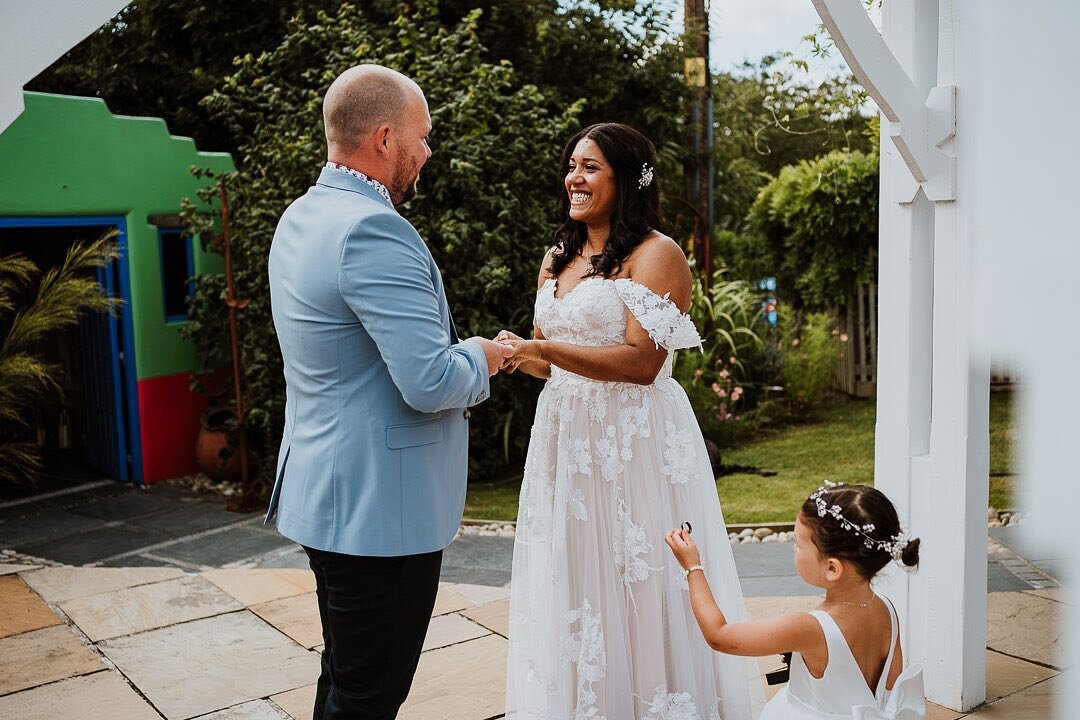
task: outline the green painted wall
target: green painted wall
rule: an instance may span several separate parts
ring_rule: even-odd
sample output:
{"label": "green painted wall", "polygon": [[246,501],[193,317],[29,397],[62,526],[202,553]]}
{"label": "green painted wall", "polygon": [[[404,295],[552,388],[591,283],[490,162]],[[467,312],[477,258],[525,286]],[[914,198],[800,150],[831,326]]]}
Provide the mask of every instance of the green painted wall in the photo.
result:
{"label": "green painted wall", "polygon": [[[191,165],[219,171],[235,169],[228,153],[198,153],[191,138],[169,136],[164,120],[113,115],[100,99],[25,93],[25,111],[0,137],[0,216],[34,216],[119,215],[126,216],[137,379],[151,378],[191,370],[194,366],[193,350],[179,337],[178,324],[165,322],[157,228],[148,222],[149,215],[178,214],[182,196],[194,199],[200,183],[188,172]],[[195,272],[222,270],[221,256],[202,252],[198,241],[194,242]]]}

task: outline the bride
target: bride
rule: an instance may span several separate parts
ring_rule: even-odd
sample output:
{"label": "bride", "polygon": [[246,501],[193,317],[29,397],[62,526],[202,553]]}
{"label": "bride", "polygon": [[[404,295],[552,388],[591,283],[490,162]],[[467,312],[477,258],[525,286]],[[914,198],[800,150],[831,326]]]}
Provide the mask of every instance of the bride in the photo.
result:
{"label": "bride", "polygon": [[521,720],[749,720],[762,702],[755,666],[745,659],[713,653],[697,630],[682,569],[663,552],[665,530],[688,521],[708,563],[705,570],[730,621],[745,619],[744,604],[704,442],[686,395],[670,374],[675,349],[700,347],[700,339],[686,311],[691,297],[691,274],[681,247],[661,233],[654,147],[643,135],[624,125],[606,123],[587,127],[570,139],[561,157],[566,193],[559,204],[563,224],[542,264],[535,306],[534,340],[503,331],[496,338],[516,348],[504,367],[548,380],[539,398],[521,490],[511,586],[506,718]]}

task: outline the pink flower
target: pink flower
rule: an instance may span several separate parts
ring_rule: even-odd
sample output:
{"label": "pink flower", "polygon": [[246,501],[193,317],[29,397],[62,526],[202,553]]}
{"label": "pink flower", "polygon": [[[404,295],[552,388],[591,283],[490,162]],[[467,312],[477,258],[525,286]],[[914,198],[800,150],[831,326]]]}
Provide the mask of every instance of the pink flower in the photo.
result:
{"label": "pink flower", "polygon": [[841,335],[840,333],[840,341],[843,342],[847,342],[849,338],[849,337],[846,333],[842,333]]}
{"label": "pink flower", "polygon": [[723,398],[727,395],[726,391],[717,383],[713,383],[711,388],[718,397]]}
{"label": "pink flower", "polygon": [[729,364],[734,365],[736,362],[737,361],[735,356],[730,356],[729,359]]}
{"label": "pink flower", "polygon": [[699,379],[701,378],[703,374],[703,370],[699,369],[698,369],[694,371],[693,376],[695,380]]}
{"label": "pink flower", "polygon": [[793,338],[791,343],[793,347],[797,347],[800,343],[800,339],[798,337],[794,338]]}
{"label": "pink flower", "polygon": [[721,370],[718,374],[720,378],[725,378],[729,377],[729,372],[725,369]]}

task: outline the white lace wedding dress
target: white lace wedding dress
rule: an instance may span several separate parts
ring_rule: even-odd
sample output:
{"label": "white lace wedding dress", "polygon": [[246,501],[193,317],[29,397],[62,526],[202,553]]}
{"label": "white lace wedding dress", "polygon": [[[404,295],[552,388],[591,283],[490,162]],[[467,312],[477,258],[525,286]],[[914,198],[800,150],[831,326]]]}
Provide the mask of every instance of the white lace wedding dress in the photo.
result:
{"label": "white lace wedding dress", "polygon": [[[593,381],[555,367],[539,398],[521,490],[511,586],[506,718],[517,720],[751,720],[764,700],[755,662],[713,652],[702,638],[691,610],[685,576],[663,541],[666,531],[689,520],[718,603],[731,622],[745,620],[744,604],[704,442],[685,392],[671,376],[671,354],[652,386]],[[589,278],[561,298],[555,297],[556,281],[550,280],[538,291],[534,319],[548,339],[588,346],[616,345],[624,342],[628,309],[657,343],[672,351],[701,344],[692,322],[672,303],[630,279]]]}

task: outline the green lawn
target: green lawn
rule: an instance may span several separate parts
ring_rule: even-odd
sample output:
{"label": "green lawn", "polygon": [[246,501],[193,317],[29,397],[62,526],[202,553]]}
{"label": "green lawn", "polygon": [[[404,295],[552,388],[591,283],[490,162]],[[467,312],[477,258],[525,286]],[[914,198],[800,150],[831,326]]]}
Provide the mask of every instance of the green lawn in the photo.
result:
{"label": "green lawn", "polygon": [[[716,483],[727,523],[790,521],[807,495],[828,479],[835,482],[864,483],[872,481],[873,467],[875,404],[872,400],[842,400],[821,410],[814,422],[767,429],[733,447],[724,449],[723,460],[726,465],[748,466],[775,472],[775,476],[765,477],[750,473],[736,473],[723,476]],[[990,461],[990,505],[999,508],[1011,507],[1012,477],[999,475],[1009,472],[1013,431],[1011,424],[1011,392],[994,390],[991,394],[990,415],[991,452]],[[470,484],[466,504],[465,517],[505,520],[515,519],[520,480],[518,476],[500,482]]]}

